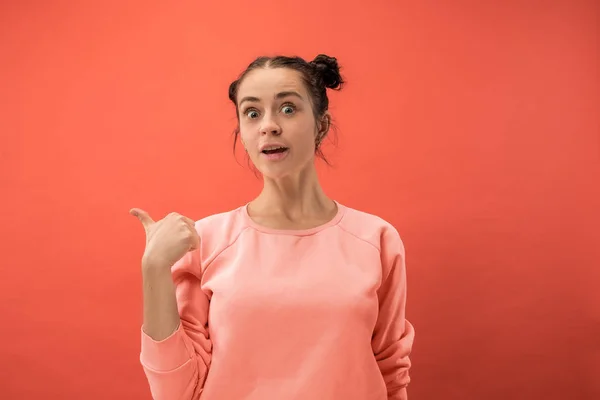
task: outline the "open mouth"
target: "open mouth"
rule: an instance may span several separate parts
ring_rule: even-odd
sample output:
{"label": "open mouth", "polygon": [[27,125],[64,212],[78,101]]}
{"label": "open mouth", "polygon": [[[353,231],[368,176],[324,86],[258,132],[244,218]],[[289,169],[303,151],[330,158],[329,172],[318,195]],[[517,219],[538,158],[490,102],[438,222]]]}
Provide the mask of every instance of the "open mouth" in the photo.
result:
{"label": "open mouth", "polygon": [[288,148],[286,147],[276,147],[278,148],[274,148],[262,150],[262,153],[267,155],[284,153],[284,152],[288,150]]}

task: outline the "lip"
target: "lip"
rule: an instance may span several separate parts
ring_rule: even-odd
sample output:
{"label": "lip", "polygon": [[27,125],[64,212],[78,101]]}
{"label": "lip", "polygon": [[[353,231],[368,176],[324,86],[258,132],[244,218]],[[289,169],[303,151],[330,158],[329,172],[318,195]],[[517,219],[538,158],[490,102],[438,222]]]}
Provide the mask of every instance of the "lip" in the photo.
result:
{"label": "lip", "polygon": [[271,153],[273,154],[260,153],[260,156],[271,162],[275,162],[280,161],[286,158],[289,152],[289,150],[287,150],[281,153]]}
{"label": "lip", "polygon": [[261,152],[267,148],[272,147],[284,147],[288,149],[289,149],[289,147],[282,143],[278,142],[269,142],[271,143],[266,143],[262,145],[259,147],[259,151]]}

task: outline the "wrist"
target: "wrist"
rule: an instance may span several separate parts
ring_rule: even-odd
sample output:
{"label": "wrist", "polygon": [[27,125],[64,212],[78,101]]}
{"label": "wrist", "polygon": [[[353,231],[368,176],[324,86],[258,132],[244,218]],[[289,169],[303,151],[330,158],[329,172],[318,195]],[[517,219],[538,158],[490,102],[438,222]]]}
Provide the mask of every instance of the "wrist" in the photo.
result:
{"label": "wrist", "polygon": [[170,270],[170,265],[163,260],[148,256],[144,255],[142,258],[142,271],[161,271]]}

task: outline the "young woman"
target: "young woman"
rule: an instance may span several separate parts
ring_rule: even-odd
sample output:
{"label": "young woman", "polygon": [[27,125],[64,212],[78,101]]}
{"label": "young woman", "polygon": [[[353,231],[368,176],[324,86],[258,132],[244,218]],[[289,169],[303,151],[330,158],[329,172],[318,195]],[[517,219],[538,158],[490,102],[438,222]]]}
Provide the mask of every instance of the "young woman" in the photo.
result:
{"label": "young woman", "polygon": [[343,82],[336,59],[321,54],[311,62],[295,57],[258,58],[230,85],[229,96],[236,108],[239,124],[236,134],[265,183],[259,196],[240,208],[196,221],[173,212],[156,223],[144,210],[132,209],[131,214],[139,218],[146,232],[146,247],[142,260],[144,310],[140,359],[154,399],[253,400],[406,400],[414,327],[405,319],[406,281],[404,246],[395,228],[381,218],[347,207],[328,197],[320,185],[315,168],[315,156],[321,156],[320,145],[331,127],[326,89],[340,89]]}

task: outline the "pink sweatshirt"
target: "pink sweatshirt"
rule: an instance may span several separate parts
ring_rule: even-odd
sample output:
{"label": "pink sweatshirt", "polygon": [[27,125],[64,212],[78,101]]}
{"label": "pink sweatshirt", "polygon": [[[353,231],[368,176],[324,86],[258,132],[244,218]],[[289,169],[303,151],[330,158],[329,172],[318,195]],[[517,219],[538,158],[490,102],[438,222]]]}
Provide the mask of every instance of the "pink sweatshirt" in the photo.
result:
{"label": "pink sweatshirt", "polygon": [[201,248],[186,254],[172,269],[181,323],[172,336],[156,342],[142,331],[140,360],[155,400],[402,400],[407,399],[406,387],[409,382],[410,355],[415,330],[405,318],[406,280],[404,247],[399,234],[390,224],[378,217],[346,207],[338,203],[338,213],[328,224],[305,230],[275,230],[259,226],[251,220],[245,206],[229,212],[213,215],[198,221],[196,227],[201,239]]}

